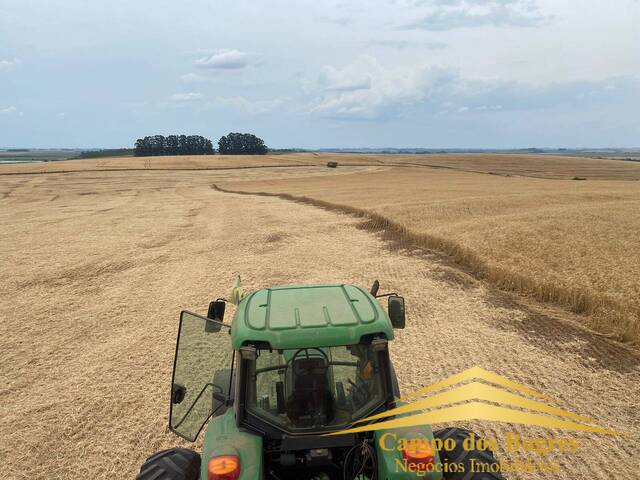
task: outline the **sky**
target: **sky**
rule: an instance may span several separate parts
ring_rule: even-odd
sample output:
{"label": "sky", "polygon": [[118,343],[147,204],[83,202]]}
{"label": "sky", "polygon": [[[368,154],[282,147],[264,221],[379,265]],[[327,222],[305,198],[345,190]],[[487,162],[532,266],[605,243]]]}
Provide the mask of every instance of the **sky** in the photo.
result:
{"label": "sky", "polygon": [[640,0],[187,0],[180,2],[160,0],[0,0],[0,147],[106,148],[132,146],[137,137],[156,134],[200,134],[214,140],[231,131],[256,133],[272,148],[372,147],[483,148],[569,147],[639,147],[640,139]]}

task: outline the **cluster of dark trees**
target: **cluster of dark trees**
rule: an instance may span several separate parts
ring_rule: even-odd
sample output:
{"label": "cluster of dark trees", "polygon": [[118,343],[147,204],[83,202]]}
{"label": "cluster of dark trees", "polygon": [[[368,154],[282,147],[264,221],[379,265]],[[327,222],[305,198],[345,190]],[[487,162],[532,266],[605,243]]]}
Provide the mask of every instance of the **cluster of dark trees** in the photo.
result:
{"label": "cluster of dark trees", "polygon": [[211,140],[199,135],[170,135],[166,137],[161,135],[154,135],[135,140],[134,156],[151,156],[174,155],[202,155],[215,153]]}
{"label": "cluster of dark trees", "polygon": [[[210,139],[197,135],[170,135],[166,137],[161,135],[153,135],[136,140],[133,152],[135,156],[189,155],[203,155],[216,153]],[[221,137],[218,143],[220,154],[249,154],[253,155],[260,154],[266,154],[269,150],[263,140],[252,134],[244,133],[229,133],[228,135]]]}
{"label": "cluster of dark trees", "polygon": [[229,133],[228,135],[221,137],[218,143],[218,150],[220,154],[238,154],[263,155],[268,152],[268,147],[265,145],[263,140],[252,134],[244,133]]}

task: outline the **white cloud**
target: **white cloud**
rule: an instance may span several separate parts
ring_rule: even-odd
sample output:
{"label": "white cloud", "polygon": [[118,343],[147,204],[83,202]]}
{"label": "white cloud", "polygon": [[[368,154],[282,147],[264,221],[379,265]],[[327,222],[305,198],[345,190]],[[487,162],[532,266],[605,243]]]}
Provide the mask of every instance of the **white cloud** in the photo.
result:
{"label": "white cloud", "polygon": [[1,109],[0,110],[0,114],[11,114],[17,112],[17,110],[15,106],[11,106]]}
{"label": "white cloud", "polygon": [[454,113],[479,112],[493,112],[497,111],[502,110],[502,105],[488,105],[468,106],[464,105],[453,109],[452,111],[450,108],[455,107],[455,103],[450,101],[441,103],[443,108],[438,112],[443,114],[450,113],[454,112]]}
{"label": "white cloud", "polygon": [[282,99],[260,100],[251,101],[242,96],[236,96],[234,97],[217,97],[215,103],[217,105],[230,107],[235,110],[253,115],[266,113],[271,111],[282,105],[283,103]]}
{"label": "white cloud", "polygon": [[241,69],[246,67],[249,62],[249,56],[247,53],[236,50],[220,50],[211,55],[201,57],[195,61],[195,65],[200,68],[217,69]]}
{"label": "white cloud", "polygon": [[441,41],[424,41],[402,40],[398,39],[394,40],[384,40],[376,39],[365,42],[366,45],[374,47],[384,47],[402,50],[410,48],[425,48],[431,50],[440,50],[446,48],[448,44]]}
{"label": "white cloud", "polygon": [[422,19],[406,24],[403,28],[439,31],[461,28],[468,28],[490,26],[502,27],[509,26],[524,27],[535,26],[548,21],[549,17],[544,16],[540,13],[536,0],[434,0],[423,2],[432,7]]}
{"label": "white cloud", "polygon": [[[598,82],[561,82],[540,86],[528,83],[493,79],[485,79],[462,77],[457,70],[426,65],[402,66],[383,66],[372,56],[360,56],[352,63],[341,68],[325,67],[315,88],[306,88],[313,99],[307,112],[316,116],[357,120],[373,120],[436,114],[457,114],[516,112],[562,108],[572,110],[585,108],[585,104],[606,106],[623,102],[625,98],[636,98],[640,91],[640,77],[614,77]],[[364,77],[369,79],[368,88],[356,88]],[[352,86],[353,88],[328,88],[328,85]],[[330,78],[334,83],[328,81],[327,72],[331,72]]]}
{"label": "white cloud", "polygon": [[443,70],[423,67],[413,67],[392,69],[383,67],[374,57],[362,55],[351,64],[340,69],[329,66],[324,68],[319,87],[323,91],[309,112],[316,115],[332,117],[370,119],[378,118],[394,114],[406,106],[423,100],[427,95],[428,87],[432,84],[440,83],[443,75],[448,78],[451,74]]}
{"label": "white cloud", "polygon": [[366,90],[371,88],[371,78],[368,74],[360,72],[352,68],[346,68],[342,71],[331,66],[324,66],[322,73],[322,79],[326,84],[326,89],[329,91],[344,92],[360,90]]}
{"label": "white cloud", "polygon": [[201,83],[206,82],[209,80],[205,77],[194,73],[186,73],[188,74],[181,75],[179,78],[182,82],[187,83]]}
{"label": "white cloud", "polygon": [[492,111],[501,110],[503,106],[499,105],[481,105],[474,108],[477,110],[482,111]]}
{"label": "white cloud", "polygon": [[197,92],[189,92],[185,93],[178,93],[171,95],[170,100],[173,102],[181,103],[185,102],[189,102],[201,99],[205,96],[201,93]]}
{"label": "white cloud", "polygon": [[8,70],[13,68],[21,64],[22,63],[20,59],[19,58],[15,58],[11,60],[4,59],[0,59],[0,71],[3,70]]}

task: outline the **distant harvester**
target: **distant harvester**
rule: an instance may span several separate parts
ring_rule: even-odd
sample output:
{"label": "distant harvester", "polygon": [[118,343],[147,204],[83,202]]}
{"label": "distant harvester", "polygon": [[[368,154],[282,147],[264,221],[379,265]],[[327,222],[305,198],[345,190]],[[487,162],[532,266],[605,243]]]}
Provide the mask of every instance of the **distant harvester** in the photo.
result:
{"label": "distant harvester", "polygon": [[332,168],[337,168],[338,164],[338,162],[334,161],[331,161],[327,162],[327,167]]}

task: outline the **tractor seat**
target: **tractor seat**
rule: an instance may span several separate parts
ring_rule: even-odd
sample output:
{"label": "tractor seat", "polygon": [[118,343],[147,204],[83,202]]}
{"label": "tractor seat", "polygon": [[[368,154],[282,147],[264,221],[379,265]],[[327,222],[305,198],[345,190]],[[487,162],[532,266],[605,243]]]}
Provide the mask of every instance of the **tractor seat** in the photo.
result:
{"label": "tractor seat", "polygon": [[287,400],[285,410],[288,417],[294,425],[299,427],[312,426],[320,424],[324,425],[330,423],[333,419],[333,408],[334,400],[330,388],[329,366],[324,358],[318,357],[302,358],[295,360],[293,367],[293,389]]}

